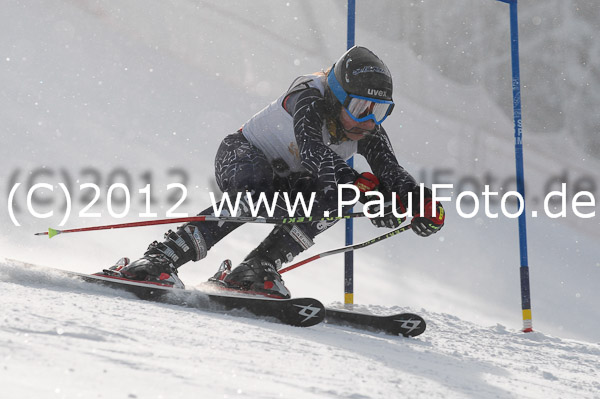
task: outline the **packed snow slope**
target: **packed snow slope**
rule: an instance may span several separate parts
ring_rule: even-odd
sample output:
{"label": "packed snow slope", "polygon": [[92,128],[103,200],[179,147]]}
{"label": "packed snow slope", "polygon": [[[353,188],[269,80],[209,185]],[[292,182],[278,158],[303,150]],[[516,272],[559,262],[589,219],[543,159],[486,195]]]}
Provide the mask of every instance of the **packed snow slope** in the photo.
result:
{"label": "packed snow slope", "polygon": [[[302,389],[306,381],[282,370],[322,370],[315,353],[328,352],[332,380],[348,357],[372,376],[396,384],[391,370],[421,370],[398,382],[402,388],[429,377],[441,396],[450,391],[465,395],[472,384],[485,384],[491,396],[512,377],[536,395],[561,385],[551,381],[560,374],[553,368],[533,364],[551,348],[564,348],[555,355],[568,364],[585,347],[565,339],[600,342],[600,269],[598,216],[588,219],[576,217],[569,206],[563,219],[543,216],[544,196],[566,181],[569,203],[575,192],[586,189],[597,194],[599,163],[578,152],[566,132],[528,132],[527,109],[523,110],[532,304],[535,335],[522,336],[515,332],[521,325],[517,220],[485,215],[481,197],[479,212],[470,219],[458,215],[456,197],[463,190],[482,192],[484,182],[500,193],[514,189],[513,125],[494,100],[511,101],[508,28],[496,38],[506,42],[507,53],[487,53],[485,42],[473,41],[473,53],[488,57],[491,63],[507,64],[505,85],[490,91],[479,85],[462,85],[444,78],[439,70],[452,66],[453,60],[436,69],[426,63],[428,52],[416,54],[409,42],[374,34],[368,27],[386,17],[358,2],[357,42],[370,48],[384,59],[394,74],[396,110],[384,123],[401,164],[425,184],[449,183],[446,227],[427,240],[408,232],[355,253],[355,302],[376,310],[402,306],[425,312],[433,324],[432,332],[416,342],[348,332],[325,326],[307,332],[156,306],[65,290],[37,289],[38,285],[3,279],[2,306],[2,338],[18,363],[43,378],[51,375],[50,361],[69,363],[70,354],[60,349],[75,344],[83,378],[71,378],[61,389],[81,387],[87,379],[99,385],[104,371],[132,369],[139,378],[160,382],[158,370],[177,369],[173,380],[210,384],[214,376],[201,372],[218,366],[198,355],[198,369],[176,368],[174,359],[189,353],[214,333],[213,346],[231,345],[217,355],[248,367],[285,363],[279,375],[290,389]],[[2,173],[0,256],[81,272],[95,272],[124,256],[137,257],[170,226],[63,235],[50,240],[32,235],[51,226],[68,228],[143,220],[148,206],[141,190],[151,183],[150,211],[162,219],[183,195],[179,188],[166,189],[169,183],[182,183],[187,189],[186,201],[171,212],[193,215],[211,204],[208,193],[215,190],[212,161],[221,139],[278,96],[296,76],[330,67],[345,48],[345,8],[341,2],[301,1],[280,2],[262,1],[26,1],[10,0],[0,14],[0,136],[0,169]],[[314,296],[327,303],[343,300],[343,269],[341,256],[305,265],[284,277],[294,296]],[[246,225],[213,248],[205,260],[180,268],[181,278],[191,286],[210,277],[224,257],[239,262],[269,232],[269,227]],[[465,0],[470,17],[484,22],[490,13],[508,13],[504,2]],[[343,226],[339,224],[318,238],[317,244],[303,255],[308,256],[343,245]],[[286,359],[283,350],[272,352],[266,341],[287,346],[286,336],[299,337],[297,348],[306,345],[313,357]],[[87,359],[114,338],[116,344],[101,355],[116,368],[86,369]],[[364,220],[355,222],[357,243],[384,232]],[[504,373],[489,364],[492,348],[506,350]],[[132,197],[127,210],[122,189],[115,190],[109,207],[108,186],[123,182]],[[76,326],[72,334],[53,335],[51,324],[62,322]],[[94,190],[80,188],[89,182],[100,186],[100,196],[84,217],[80,213],[94,199]],[[144,364],[133,356],[155,346],[161,352]],[[173,341],[169,335],[179,329],[193,334],[193,341]],[[592,368],[572,372],[582,381],[570,385],[583,387]],[[50,184],[54,190],[40,189],[28,198],[28,190],[36,183]],[[71,194],[72,208],[69,217],[61,182]],[[451,350],[456,335],[474,335],[468,340]],[[485,24],[470,25],[468,21],[456,30],[486,29]],[[414,3],[419,7],[443,7],[443,2]],[[326,392],[330,381],[322,379],[315,391]],[[158,334],[133,334],[150,325]],[[5,378],[23,381],[14,368]],[[424,35],[436,26],[423,26],[415,34]],[[27,339],[36,348],[18,350]],[[170,367],[150,367],[167,358]],[[332,382],[337,394],[352,394]],[[55,372],[69,378],[68,366]],[[238,331],[255,329],[248,339]],[[337,348],[325,351],[323,340]],[[472,377],[480,364],[486,371]],[[522,54],[523,62],[536,54]],[[492,210],[500,211],[497,197]],[[177,345],[177,356],[168,350]],[[464,212],[472,211],[465,200]]]}
{"label": "packed snow slope", "polygon": [[[217,314],[174,306],[141,301],[129,294],[67,278],[47,269],[30,269],[12,261],[1,261],[0,266],[0,296],[3,308],[0,329],[0,382],[6,398],[214,398],[218,397],[273,398],[541,398],[599,398],[600,345],[555,337],[539,332],[524,334],[499,324],[485,328],[448,314],[421,310],[429,325],[424,335],[411,339],[322,324],[304,329],[248,318]],[[363,311],[391,313],[417,309],[370,306]]]}

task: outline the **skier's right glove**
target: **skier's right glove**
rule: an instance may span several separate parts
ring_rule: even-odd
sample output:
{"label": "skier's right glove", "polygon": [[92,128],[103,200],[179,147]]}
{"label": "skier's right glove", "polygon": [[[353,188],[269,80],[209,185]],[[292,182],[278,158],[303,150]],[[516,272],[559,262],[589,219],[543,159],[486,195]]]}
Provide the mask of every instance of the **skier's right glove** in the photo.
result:
{"label": "skier's right glove", "polygon": [[[406,218],[404,217],[399,218],[394,215],[392,210],[394,205],[391,199],[388,201],[384,202],[383,216],[371,218],[371,222],[374,226],[382,228],[384,227],[391,228],[397,228],[403,223]],[[406,210],[400,198],[396,193],[395,198],[396,212],[399,214],[405,214]],[[379,206],[373,206],[369,211],[369,213],[374,214],[379,212]]]}
{"label": "skier's right glove", "polygon": [[366,193],[372,191],[376,191],[380,183],[378,178],[370,172],[362,172],[357,178],[353,184],[359,189],[360,193],[359,201],[363,204],[367,202]]}
{"label": "skier's right glove", "polygon": [[[378,188],[380,183],[378,178],[370,172],[362,172],[355,181],[354,184],[360,191],[360,196],[359,201],[364,204],[368,202],[366,194],[371,191],[376,191]],[[383,209],[384,216],[372,218],[370,219],[373,225],[377,227],[387,227],[392,228],[397,227],[406,219],[404,218],[399,219],[395,217],[392,212],[392,208],[393,204],[390,198],[390,201],[384,203],[384,211]],[[397,195],[396,198],[396,202],[398,205],[398,211],[405,212],[404,206]],[[379,206],[374,206],[369,209],[370,214],[379,213]]]}

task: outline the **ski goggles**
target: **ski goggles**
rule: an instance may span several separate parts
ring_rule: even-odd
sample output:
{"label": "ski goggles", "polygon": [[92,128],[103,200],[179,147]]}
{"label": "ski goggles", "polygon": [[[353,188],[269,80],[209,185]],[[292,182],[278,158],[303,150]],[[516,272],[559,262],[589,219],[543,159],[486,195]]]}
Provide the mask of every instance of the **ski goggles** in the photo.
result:
{"label": "ski goggles", "polygon": [[337,80],[333,71],[330,71],[328,78],[328,83],[330,88],[335,96],[346,110],[348,115],[356,122],[363,122],[368,120],[372,120],[378,125],[382,123],[391,113],[394,107],[394,101],[382,100],[354,95],[352,94],[348,95]]}

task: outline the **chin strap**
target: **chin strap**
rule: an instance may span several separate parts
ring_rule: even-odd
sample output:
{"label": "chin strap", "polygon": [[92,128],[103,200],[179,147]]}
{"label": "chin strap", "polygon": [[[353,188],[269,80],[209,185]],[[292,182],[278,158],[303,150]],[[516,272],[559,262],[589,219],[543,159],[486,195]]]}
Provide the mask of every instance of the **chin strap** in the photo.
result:
{"label": "chin strap", "polygon": [[331,144],[338,144],[345,141],[349,140],[345,134],[344,129],[340,122],[338,118],[329,118],[327,121],[327,127],[331,140]]}
{"label": "chin strap", "polygon": [[[351,140],[347,136],[347,134],[352,134],[365,136],[369,136],[374,134],[377,132],[378,126],[376,125],[373,130],[364,129],[357,127],[353,127],[352,129],[348,130],[344,128],[339,118],[335,118],[336,136],[336,140],[338,133],[336,132],[341,132],[341,138],[339,138],[337,143]],[[331,130],[329,130],[329,131],[331,135]]]}

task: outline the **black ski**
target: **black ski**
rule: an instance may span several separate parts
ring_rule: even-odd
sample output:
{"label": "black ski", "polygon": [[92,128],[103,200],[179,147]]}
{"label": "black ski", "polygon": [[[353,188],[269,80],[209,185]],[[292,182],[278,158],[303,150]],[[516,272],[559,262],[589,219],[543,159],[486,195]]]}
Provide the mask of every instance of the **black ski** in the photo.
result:
{"label": "black ski", "polygon": [[[290,325],[304,327],[312,326],[324,321],[329,324],[347,326],[359,329],[409,337],[419,336],[426,330],[426,321],[416,314],[406,313],[384,316],[363,313],[341,309],[325,308],[321,302],[312,298],[279,299],[225,292],[221,293],[206,292],[201,290],[175,288],[158,283],[130,280],[118,277],[101,274],[92,275],[39,266],[13,261],[21,266],[40,270],[49,269],[66,276],[75,278],[86,282],[108,286],[120,290],[132,293],[141,299],[223,313],[229,313],[249,316],[262,317]],[[216,288],[211,284],[209,290]]]}
{"label": "black ski", "polygon": [[426,328],[426,324],[425,320],[416,314],[408,313],[402,313],[393,315],[383,316],[362,313],[340,309],[326,308],[325,322],[329,324],[348,326],[360,329],[377,332],[383,332],[395,335],[402,335],[406,337],[413,337],[422,334]]}
{"label": "black ski", "polygon": [[[61,274],[90,283],[99,284],[120,290],[132,293],[140,299],[222,313],[229,313],[242,316],[259,317],[294,326],[307,327],[315,325],[323,321],[325,316],[325,309],[321,301],[311,298],[274,299],[270,298],[253,296],[252,297],[233,294],[208,293],[199,290],[175,288],[157,283],[130,280],[116,277],[97,274],[91,275],[57,269],[51,269]],[[23,264],[22,266],[44,269],[49,269],[33,265]]]}
{"label": "black ski", "polygon": [[70,274],[89,282],[102,284],[130,292],[142,299],[218,312],[244,311],[256,316],[275,319],[280,322],[294,326],[307,327],[315,325],[323,321],[325,316],[324,306],[320,301],[310,298],[277,299],[262,297],[208,293],[197,290],[174,288],[147,282],[140,282],[104,275],[90,275],[68,272]]}

